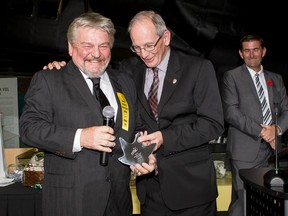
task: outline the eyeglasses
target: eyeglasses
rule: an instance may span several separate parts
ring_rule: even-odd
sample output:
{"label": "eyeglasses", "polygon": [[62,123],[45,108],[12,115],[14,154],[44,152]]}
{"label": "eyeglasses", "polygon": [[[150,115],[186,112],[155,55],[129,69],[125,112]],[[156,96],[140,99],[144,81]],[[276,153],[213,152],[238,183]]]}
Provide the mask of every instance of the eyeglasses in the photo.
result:
{"label": "eyeglasses", "polygon": [[138,46],[133,46],[133,45],[130,47],[131,51],[136,53],[140,53],[142,49],[145,49],[144,50],[149,52],[154,50],[158,43],[162,37],[163,36],[159,36],[158,40],[154,43],[156,44],[145,44],[143,48],[142,47]]}

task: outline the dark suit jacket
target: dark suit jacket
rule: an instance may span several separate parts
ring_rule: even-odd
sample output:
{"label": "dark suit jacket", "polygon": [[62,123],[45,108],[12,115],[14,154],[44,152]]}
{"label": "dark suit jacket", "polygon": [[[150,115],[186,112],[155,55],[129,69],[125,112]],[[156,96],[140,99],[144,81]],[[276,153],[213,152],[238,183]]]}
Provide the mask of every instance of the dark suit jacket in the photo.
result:
{"label": "dark suit jacket", "polygon": [[[261,129],[260,125],[263,121],[262,113],[260,103],[254,83],[246,66],[243,63],[243,65],[226,72],[223,77],[223,106],[225,119],[229,125],[228,133],[227,152],[229,157],[235,160],[246,161],[253,161],[257,156],[261,143],[261,138],[259,137]],[[281,75],[264,70],[264,74],[267,84],[269,99],[273,119],[275,122],[275,111],[274,102],[278,102],[278,124],[284,133],[288,127],[288,101],[285,87]]]}
{"label": "dark suit jacket", "polygon": [[[215,172],[213,162],[209,152],[207,143],[221,135],[223,131],[223,117],[221,100],[214,70],[210,61],[197,57],[185,54],[172,49],[164,82],[163,90],[159,104],[159,124],[157,124],[144,94],[144,82],[146,67],[142,60],[136,57],[127,60],[122,63],[123,70],[128,72],[133,76],[137,89],[141,117],[144,124],[148,129],[149,133],[161,130],[164,142],[161,148],[157,152],[157,159],[159,174],[158,176],[164,200],[167,206],[172,209],[181,209],[205,203],[215,199],[217,196],[217,192]],[[146,189],[145,185],[146,179],[152,177],[148,175],[141,178],[137,178],[137,190],[139,198],[142,204],[145,202]]]}
{"label": "dark suit jacket", "polygon": [[[45,151],[45,177],[43,191],[43,202],[44,216],[90,216],[102,216],[106,206],[110,191],[113,190],[115,205],[121,206],[121,210],[118,215],[132,215],[132,205],[129,185],[130,175],[130,170],[128,166],[122,164],[118,161],[118,157],[122,156],[122,152],[119,141],[120,136],[131,143],[134,138],[135,130],[140,124],[140,118],[137,119],[137,112],[136,108],[137,98],[134,82],[126,76],[109,68],[107,71],[115,93],[119,107],[117,118],[114,129],[115,131],[117,145],[113,149],[113,153],[110,154],[108,166],[104,167],[99,165],[100,152],[83,148],[81,152],[72,154],[73,142],[75,133],[78,128],[84,128],[99,125],[103,125],[103,119],[99,104],[91,93],[82,75],[76,66],[70,61],[67,66],[59,71],[55,70],[49,71],[41,71],[36,73],[33,78],[25,98],[26,104],[20,120],[20,131],[23,142],[27,144],[41,149]],[[124,106],[128,108],[129,125],[128,130],[122,129],[122,114]],[[128,104],[120,105],[119,98],[116,93],[120,93],[124,94]]]}

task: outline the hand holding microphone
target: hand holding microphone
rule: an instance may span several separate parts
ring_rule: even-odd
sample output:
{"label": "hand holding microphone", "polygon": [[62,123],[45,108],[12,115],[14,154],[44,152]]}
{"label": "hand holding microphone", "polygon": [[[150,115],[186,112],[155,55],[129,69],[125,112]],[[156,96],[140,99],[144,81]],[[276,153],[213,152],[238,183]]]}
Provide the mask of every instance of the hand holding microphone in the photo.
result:
{"label": "hand holding microphone", "polygon": [[[102,113],[103,117],[103,125],[105,126],[109,126],[113,128],[114,128],[114,119],[115,111],[113,107],[111,106],[105,106],[103,109]],[[100,165],[105,166],[108,164],[108,157],[107,152],[101,152],[100,155]]]}

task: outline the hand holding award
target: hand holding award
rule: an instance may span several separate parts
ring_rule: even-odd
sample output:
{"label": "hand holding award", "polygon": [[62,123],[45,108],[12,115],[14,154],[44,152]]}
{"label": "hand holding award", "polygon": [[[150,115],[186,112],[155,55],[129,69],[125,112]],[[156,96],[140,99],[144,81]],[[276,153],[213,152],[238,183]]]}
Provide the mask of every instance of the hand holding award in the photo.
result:
{"label": "hand holding award", "polygon": [[140,133],[137,133],[135,136],[133,143],[129,143],[126,141],[121,137],[119,138],[121,146],[122,149],[124,154],[122,157],[118,158],[119,161],[125,164],[135,166],[136,163],[140,164],[144,163],[142,162],[148,163],[149,159],[148,158],[151,153],[152,153],[154,148],[156,144],[154,143],[147,146],[140,143],[137,140],[140,135]]}

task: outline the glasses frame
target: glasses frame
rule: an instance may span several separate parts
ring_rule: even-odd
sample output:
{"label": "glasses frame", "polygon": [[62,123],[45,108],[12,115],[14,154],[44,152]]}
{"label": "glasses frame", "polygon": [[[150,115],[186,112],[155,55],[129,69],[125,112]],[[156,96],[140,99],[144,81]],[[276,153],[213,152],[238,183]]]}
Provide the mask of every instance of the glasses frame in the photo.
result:
{"label": "glasses frame", "polygon": [[[154,44],[155,45],[149,44],[144,45],[144,47],[136,46],[138,50],[138,48],[141,50],[137,51],[136,52],[135,46],[131,45],[130,49],[131,49],[132,52],[136,53],[140,53],[142,50],[143,49],[148,52],[150,52],[154,50],[155,50],[156,47],[163,35],[161,35]],[[145,50],[147,49],[147,45],[150,45],[148,46],[153,47],[153,48],[149,50]]]}

